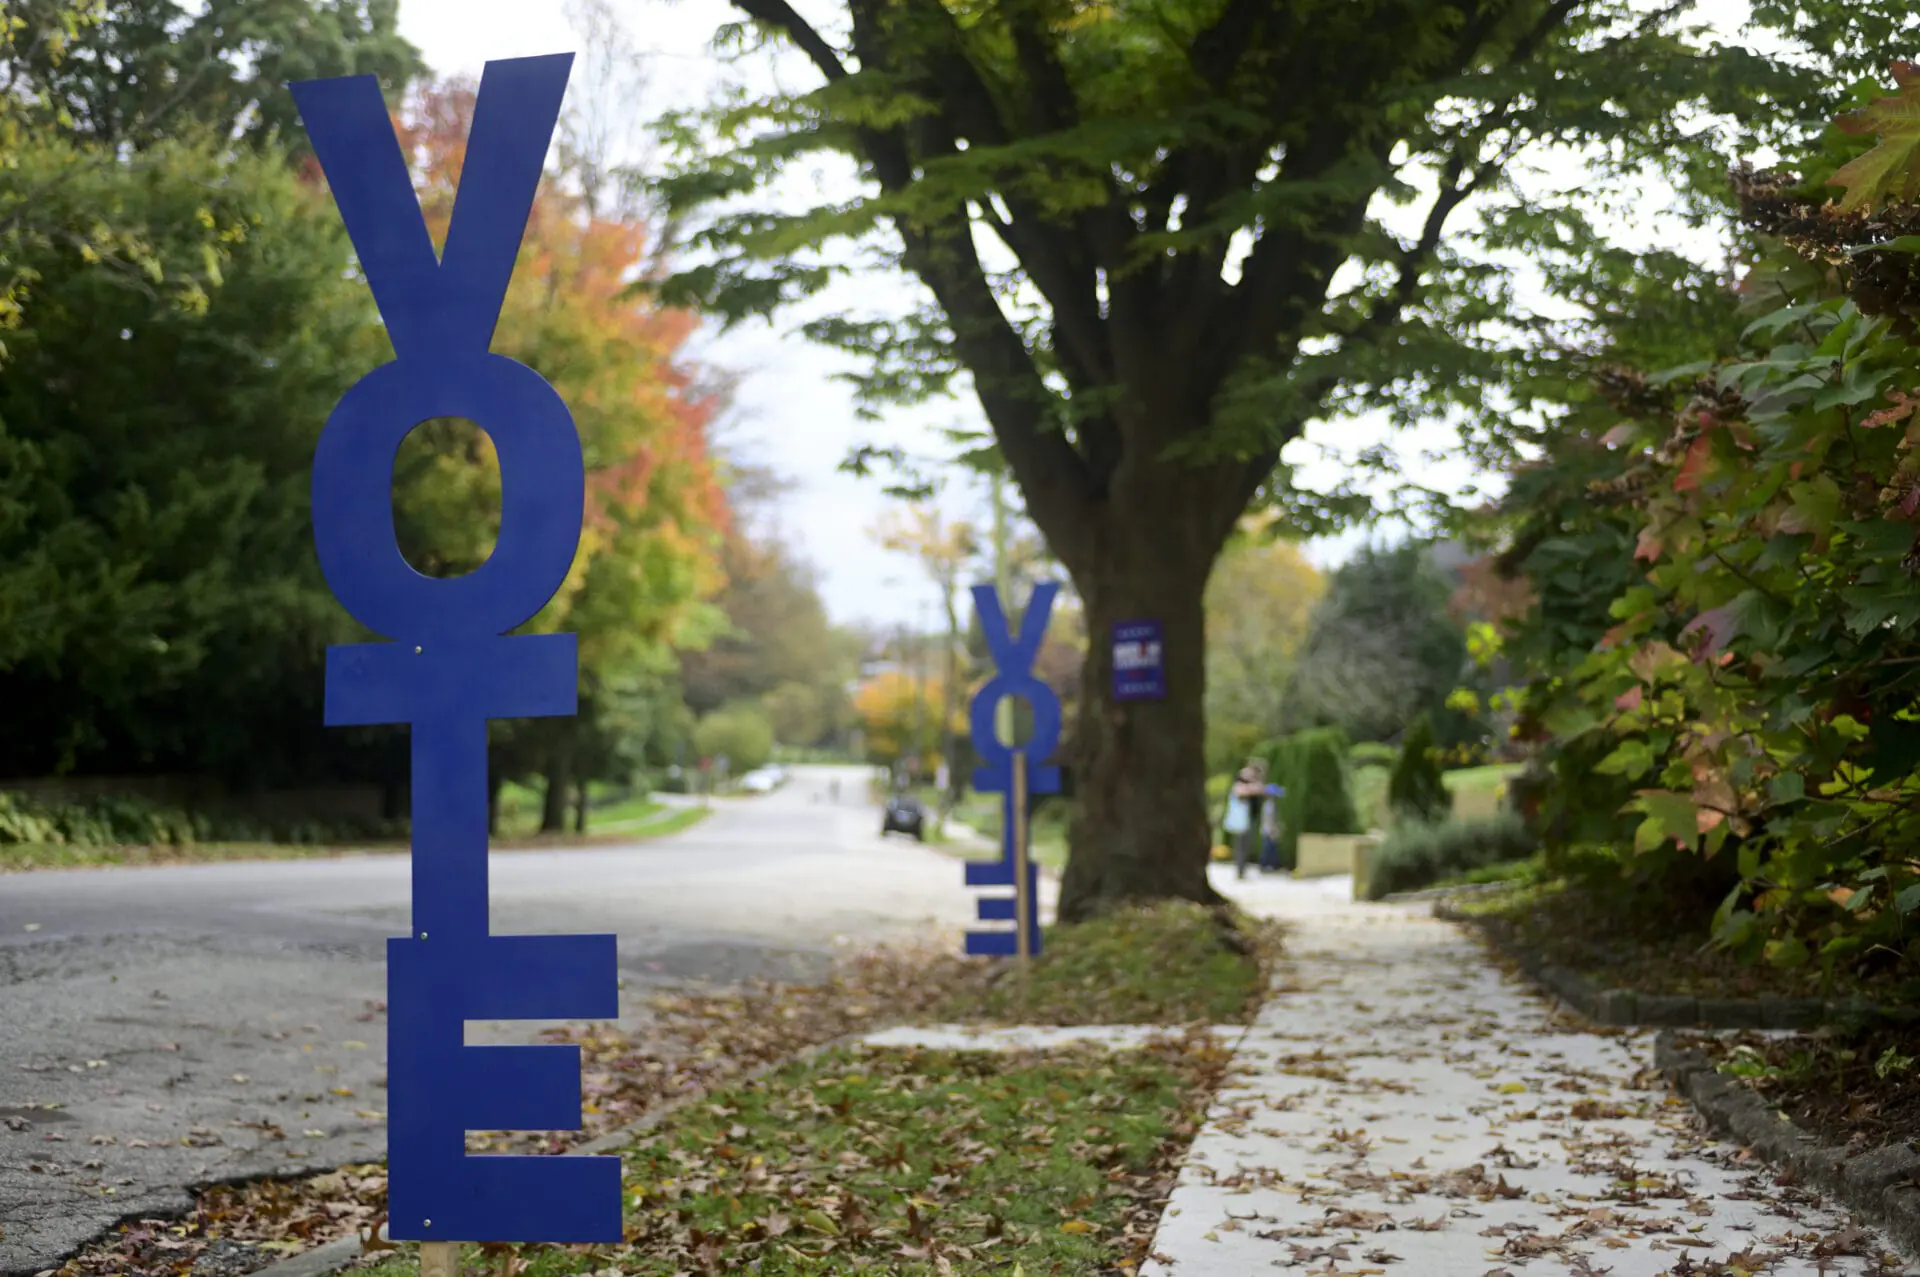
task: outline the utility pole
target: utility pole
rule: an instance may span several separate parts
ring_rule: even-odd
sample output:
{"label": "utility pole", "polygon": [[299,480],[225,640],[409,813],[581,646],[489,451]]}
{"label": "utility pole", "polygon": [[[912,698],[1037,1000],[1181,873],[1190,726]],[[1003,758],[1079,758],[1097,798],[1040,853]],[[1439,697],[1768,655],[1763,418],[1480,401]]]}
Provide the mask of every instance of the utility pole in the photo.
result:
{"label": "utility pole", "polygon": [[923,600],[919,607],[919,628],[914,641],[914,754],[924,772],[926,762],[924,746],[927,737],[928,669],[927,636],[928,604]]}
{"label": "utility pole", "polygon": [[[996,590],[1005,613],[1011,621],[1015,605],[1011,595],[1012,578],[1008,542],[1009,538],[1007,505],[1004,488],[1005,476],[996,470],[990,479],[993,517],[992,543],[993,565]],[[1011,746],[1014,742],[1014,728],[1013,705],[1010,699],[1002,697],[995,709],[996,734],[1002,743]]]}

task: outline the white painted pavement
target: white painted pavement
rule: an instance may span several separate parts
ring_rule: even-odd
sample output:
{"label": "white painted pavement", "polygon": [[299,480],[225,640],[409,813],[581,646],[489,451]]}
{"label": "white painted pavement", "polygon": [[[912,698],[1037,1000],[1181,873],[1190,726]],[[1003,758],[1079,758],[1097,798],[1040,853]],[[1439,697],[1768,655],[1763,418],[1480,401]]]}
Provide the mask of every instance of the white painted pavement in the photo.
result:
{"label": "white painted pavement", "polygon": [[[900,1026],[868,1034],[860,1039],[862,1045],[879,1048],[1016,1053],[1093,1045],[1112,1050],[1137,1050],[1159,1039],[1182,1036],[1179,1032],[1155,1025],[1031,1026],[988,1027],[963,1024]],[[1215,1026],[1209,1031],[1230,1044],[1247,1031],[1241,1025]]]}
{"label": "white painted pavement", "polygon": [[1237,1069],[1193,1147],[1141,1277],[1219,1277],[1296,1272],[1452,1277],[1519,1275],[1851,1274],[1910,1271],[1877,1238],[1729,1144],[1709,1140],[1652,1068],[1651,1033],[1583,1030],[1498,969],[1459,928],[1432,918],[1429,905],[1357,906],[1345,902],[1346,880],[1232,879],[1229,872],[1216,883],[1251,909],[1291,921],[1287,960],[1270,1001],[1241,1043]]}

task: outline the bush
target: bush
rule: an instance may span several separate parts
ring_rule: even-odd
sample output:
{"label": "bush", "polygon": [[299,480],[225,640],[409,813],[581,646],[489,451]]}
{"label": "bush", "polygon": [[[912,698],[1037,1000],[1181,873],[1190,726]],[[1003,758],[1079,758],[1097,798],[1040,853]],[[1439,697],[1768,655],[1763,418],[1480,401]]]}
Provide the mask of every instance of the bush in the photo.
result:
{"label": "bush", "polygon": [[134,797],[107,795],[78,800],[51,800],[18,793],[0,792],[0,846],[23,845],[116,846],[185,846],[200,842],[268,842],[323,844],[404,833],[405,822],[354,820],[321,821],[293,819],[270,822],[232,815],[192,812]]}
{"label": "bush", "polygon": [[1368,898],[1377,900],[1392,893],[1422,889],[1448,878],[1493,865],[1524,859],[1534,853],[1534,844],[1519,814],[1505,809],[1493,817],[1475,820],[1450,819],[1436,823],[1407,820],[1393,827],[1375,850],[1368,878]]}
{"label": "bush", "polygon": [[1297,863],[1297,844],[1300,833],[1356,833],[1361,831],[1346,760],[1350,751],[1345,733],[1339,728],[1315,728],[1269,743],[1261,753],[1267,763],[1268,779],[1287,791],[1280,801],[1280,861],[1284,867]]}
{"label": "bush", "polygon": [[1353,745],[1349,755],[1349,763],[1351,768],[1356,771],[1368,766],[1378,766],[1390,768],[1395,765],[1400,753],[1384,742],[1370,741],[1363,741]]}
{"label": "bush", "polygon": [[1301,794],[1299,802],[1299,828],[1305,833],[1346,834],[1362,832],[1353,797],[1347,761],[1349,747],[1344,732],[1337,728],[1317,728],[1301,732],[1295,738],[1295,774]]}
{"label": "bush", "polygon": [[1396,821],[1411,820],[1431,824],[1442,820],[1452,812],[1453,798],[1445,783],[1439,760],[1430,716],[1423,712],[1416,717],[1408,728],[1399,757],[1393,766],[1388,785],[1388,808]]}
{"label": "bush", "polygon": [[729,776],[738,777],[766,764],[771,757],[774,745],[774,734],[771,724],[763,711],[755,705],[740,703],[723,707],[701,719],[694,729],[694,748],[705,758],[727,757]]}

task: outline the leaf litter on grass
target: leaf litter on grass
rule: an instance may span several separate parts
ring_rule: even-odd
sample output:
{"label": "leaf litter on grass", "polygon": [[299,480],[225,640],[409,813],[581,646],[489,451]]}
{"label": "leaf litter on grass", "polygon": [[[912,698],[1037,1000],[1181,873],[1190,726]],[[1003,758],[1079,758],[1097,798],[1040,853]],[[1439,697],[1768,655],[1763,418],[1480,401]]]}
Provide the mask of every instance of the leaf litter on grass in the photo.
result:
{"label": "leaf litter on grass", "polygon": [[[467,1142],[473,1152],[563,1153],[669,1105],[688,1101],[811,1047],[892,1022],[937,1019],[975,1022],[1187,1024],[1244,1020],[1257,1008],[1279,950],[1278,928],[1195,905],[1176,904],[1128,912],[1056,933],[1049,949],[1022,981],[1005,965],[962,958],[950,942],[874,949],[846,957],[829,980],[815,985],[760,983],[725,989],[681,989],[653,998],[644,1023],[567,1025],[544,1031],[543,1040],[582,1048],[584,1122],[581,1131],[472,1133]],[[384,1182],[376,1165],[341,1181],[328,1176],[270,1179],[200,1191],[194,1209],[180,1220],[131,1222],[52,1272],[59,1277],[180,1277],[211,1254],[245,1272],[243,1247],[274,1256],[349,1236],[371,1237],[384,1219]]]}
{"label": "leaf litter on grass", "polygon": [[[624,1154],[628,1208],[627,1240],[619,1247],[526,1247],[519,1254],[523,1277],[670,1277],[750,1272],[776,1277],[865,1271],[911,1277],[970,1273],[1133,1274],[1145,1259],[1183,1156],[1228,1061],[1227,1052],[1206,1034],[1159,1038],[1144,1049],[1111,1053],[1092,1046],[1022,1054],[843,1048],[726,1089],[681,1110]],[[418,1270],[409,1257],[374,1261],[379,1277],[402,1277]]]}
{"label": "leaf litter on grass", "polygon": [[1284,934],[1278,922],[1188,902],[1173,901],[1117,911],[1087,923],[1049,929],[1042,955],[1025,974],[1009,963],[991,969],[991,978],[958,985],[933,1014],[951,1021],[1062,1025],[1242,1023],[1251,1017],[1265,998]]}
{"label": "leaf litter on grass", "polygon": [[[564,1026],[541,1034],[545,1040],[582,1047],[584,1125],[576,1132],[476,1133],[468,1138],[473,1151],[562,1152],[621,1127],[650,1111],[686,1099],[803,1050],[887,1020],[919,1014],[961,982],[981,978],[980,966],[932,946],[878,948],[848,956],[829,980],[817,985],[754,984],[735,989],[675,991],[656,998],[645,1024],[631,1028],[610,1024]],[[385,1169],[377,1165],[300,1178],[271,1178],[199,1189],[189,1214],[179,1219],[130,1221],[49,1273],[59,1277],[183,1277],[211,1255],[219,1258],[217,1277],[254,1270],[273,1258],[350,1236],[370,1237],[385,1218]]]}

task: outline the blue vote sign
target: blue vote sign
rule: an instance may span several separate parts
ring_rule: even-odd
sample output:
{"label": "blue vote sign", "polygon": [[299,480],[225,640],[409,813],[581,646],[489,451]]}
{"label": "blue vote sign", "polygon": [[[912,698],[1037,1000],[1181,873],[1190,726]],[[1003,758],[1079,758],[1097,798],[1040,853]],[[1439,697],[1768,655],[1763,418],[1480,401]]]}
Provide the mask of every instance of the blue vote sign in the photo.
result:
{"label": "blue vote sign", "polygon": [[[1032,672],[1044,638],[1058,587],[1052,582],[1038,584],[1022,618],[1018,633],[1012,631],[993,586],[973,587],[976,609],[996,671],[975,695],[969,708],[972,745],[983,764],[973,772],[972,785],[979,792],[1003,794],[1002,855],[998,861],[967,863],[964,880],[969,887],[1019,887],[1013,842],[1015,827],[1014,754],[1026,754],[1027,791],[1031,794],[1059,793],[1061,782],[1059,768],[1039,762],[1051,756],[1059,743],[1062,709],[1055,693]],[[1002,698],[1022,698],[1031,706],[1031,737],[1016,746],[999,740],[995,715]],[[1018,936],[1012,931],[981,931],[966,935],[966,953],[985,956],[1012,956],[1018,952]],[[983,921],[1014,921],[1019,916],[1015,898],[988,897],[978,900],[978,918]],[[1038,909],[1027,909],[1029,952],[1037,956],[1042,945]],[[1037,900],[1037,868],[1029,861],[1025,890],[1029,901]]]}
{"label": "blue vote sign", "polygon": [[[488,1242],[608,1242],[622,1239],[621,1171],[618,1158],[465,1156],[466,1131],[581,1127],[580,1057],[577,1046],[465,1046],[466,1020],[608,1018],[619,1013],[614,936],[492,936],[488,909],[487,720],[575,714],[578,657],[574,634],[508,635],[549,601],[575,559],[584,509],[583,451],[569,409],[550,385],[525,365],[488,352],[565,93],[572,54],[487,63],[444,253],[437,257],[376,79],[366,76],[295,83],[292,92],[397,355],[353,385],[329,417],[316,449],[312,485],[314,535],[323,574],[346,610],[389,642],[332,646],[327,654],[324,720],[330,725],[406,723],[412,728],[412,933],[389,942],[389,1235],[396,1240]],[[487,563],[461,578],[431,579],[408,566],[394,538],[390,493],[396,448],[417,424],[434,417],[464,417],[487,432],[496,449],[502,488],[498,542]]]}

